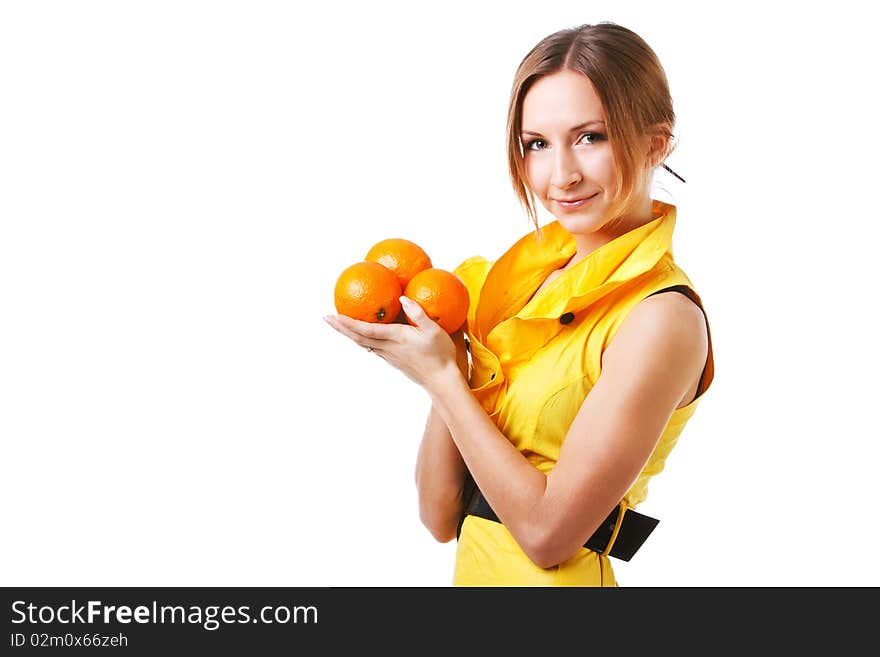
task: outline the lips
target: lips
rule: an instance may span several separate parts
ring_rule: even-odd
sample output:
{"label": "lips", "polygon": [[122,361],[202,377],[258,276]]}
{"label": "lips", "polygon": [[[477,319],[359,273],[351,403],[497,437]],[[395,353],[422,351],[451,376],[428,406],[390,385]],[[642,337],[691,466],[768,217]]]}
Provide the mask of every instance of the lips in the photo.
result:
{"label": "lips", "polygon": [[574,203],[579,201],[588,199],[592,198],[598,194],[598,193],[591,196],[585,197],[581,197],[566,199],[556,199],[557,201],[567,203]]}
{"label": "lips", "polygon": [[588,197],[583,197],[577,200],[571,201],[566,201],[561,199],[555,200],[558,208],[566,212],[574,212],[586,207],[592,199],[596,198],[600,194],[598,193]]}

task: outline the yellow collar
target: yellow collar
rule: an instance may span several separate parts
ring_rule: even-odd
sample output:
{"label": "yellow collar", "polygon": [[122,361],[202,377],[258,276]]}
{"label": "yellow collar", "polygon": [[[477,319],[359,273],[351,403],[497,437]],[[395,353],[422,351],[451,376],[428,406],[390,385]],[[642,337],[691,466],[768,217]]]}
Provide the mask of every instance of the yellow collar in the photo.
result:
{"label": "yellow collar", "polygon": [[484,337],[497,325],[512,317],[524,320],[558,319],[566,313],[576,313],[626,282],[650,270],[667,252],[671,254],[671,244],[676,216],[676,206],[653,199],[652,212],[653,220],[620,236],[596,250],[565,271],[550,284],[535,295],[536,291],[549,275],[569,261],[576,252],[575,238],[555,220],[541,227],[539,237],[533,231],[520,239],[494,263],[487,275],[475,314],[477,334]]}

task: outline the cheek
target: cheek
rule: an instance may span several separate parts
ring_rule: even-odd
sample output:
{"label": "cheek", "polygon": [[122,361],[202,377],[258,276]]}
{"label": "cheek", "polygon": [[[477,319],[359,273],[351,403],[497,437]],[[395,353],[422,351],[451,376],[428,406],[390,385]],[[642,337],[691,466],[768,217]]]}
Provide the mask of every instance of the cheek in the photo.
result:
{"label": "cheek", "polygon": [[524,167],[527,179],[526,181],[533,191],[538,192],[541,190],[545,183],[546,176],[542,170],[542,168],[538,162],[533,158],[526,157],[524,160]]}
{"label": "cheek", "polygon": [[589,168],[592,172],[595,179],[607,183],[612,182],[616,175],[613,155],[610,149],[603,149],[592,154],[588,163]]}

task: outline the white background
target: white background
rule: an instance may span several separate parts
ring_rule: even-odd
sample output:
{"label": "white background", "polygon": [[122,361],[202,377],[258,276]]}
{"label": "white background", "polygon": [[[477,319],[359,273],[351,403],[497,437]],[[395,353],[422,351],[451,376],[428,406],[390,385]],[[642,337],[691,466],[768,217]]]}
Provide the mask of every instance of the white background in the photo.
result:
{"label": "white background", "polygon": [[658,172],[656,197],[678,204],[675,256],[703,296],[713,332],[717,377],[640,509],[662,522],[632,563],[614,563],[621,585],[880,585],[876,472],[878,461],[876,312],[878,105],[873,94],[878,41],[862,3],[775,3],[593,2],[423,3],[151,2],[4,2],[0,21],[0,585],[445,586],[451,582],[455,543],[437,544],[419,522],[413,467],[430,400],[422,389],[324,324],[337,274],[381,238],[400,235],[426,246],[436,266],[450,269],[471,254],[494,258],[530,227],[508,183],[503,139],[508,97],[516,66],[538,40],[561,28],[609,19],[637,31],[655,49],[666,69],[679,122],[680,145],[668,162],[688,183]]}

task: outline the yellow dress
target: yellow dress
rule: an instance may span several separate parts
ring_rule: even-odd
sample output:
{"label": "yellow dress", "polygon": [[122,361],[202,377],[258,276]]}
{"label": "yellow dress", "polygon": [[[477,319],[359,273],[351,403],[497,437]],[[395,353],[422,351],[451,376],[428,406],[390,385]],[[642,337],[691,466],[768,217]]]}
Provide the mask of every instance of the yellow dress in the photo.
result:
{"label": "yellow dress", "polygon": [[[547,474],[556,463],[563,440],[580,407],[601,373],[601,356],[630,310],[648,295],[678,285],[702,308],[702,303],[685,273],[673,262],[672,245],[676,206],[653,200],[653,220],[604,245],[568,269],[535,294],[550,273],[566,264],[576,252],[574,238],[556,221],[542,226],[538,237],[531,231],[493,263],[479,256],[466,259],[454,271],[468,287],[471,301],[466,326],[473,364],[470,389],[504,435],[537,468]],[[617,586],[610,559],[584,547],[566,561],[546,570],[530,561],[502,523],[467,515],[457,541],[454,586]],[[644,469],[622,500],[632,510],[646,498],[649,479],[664,469],[664,463],[715,374],[710,336],[708,358],[694,401],[673,413]]]}

